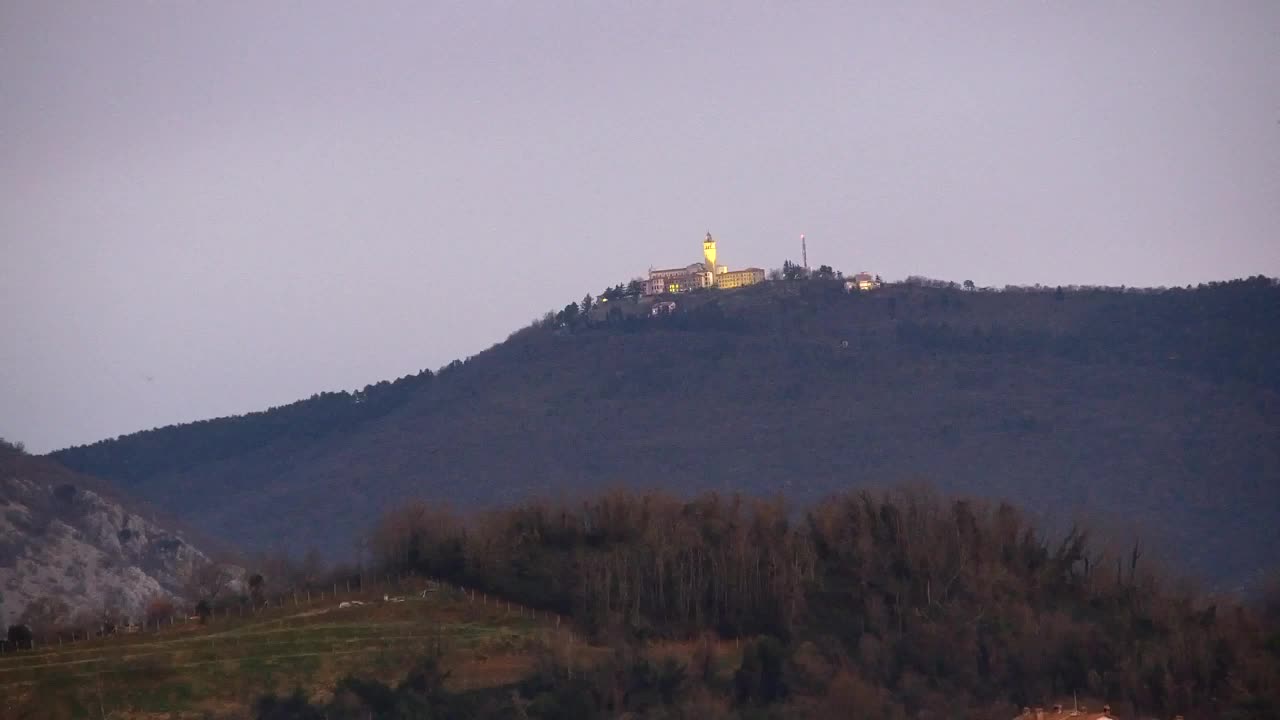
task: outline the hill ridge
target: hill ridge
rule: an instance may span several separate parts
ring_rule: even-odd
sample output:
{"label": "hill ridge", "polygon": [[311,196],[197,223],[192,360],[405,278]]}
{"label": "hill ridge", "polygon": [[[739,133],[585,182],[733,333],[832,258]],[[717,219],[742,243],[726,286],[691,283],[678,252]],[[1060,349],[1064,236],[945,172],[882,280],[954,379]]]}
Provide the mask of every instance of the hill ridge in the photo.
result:
{"label": "hill ridge", "polygon": [[[1280,466],[1280,290],[1274,280],[1258,277],[1184,290],[970,292],[921,282],[850,296],[836,282],[801,281],[679,296],[675,315],[651,319],[642,303],[614,302],[566,326],[547,319],[462,362],[383,385],[363,407],[354,394],[334,394],[266,413],[144,432],[52,454],[71,467],[104,476],[210,531],[257,548],[282,537],[296,551],[311,543],[346,553],[379,511],[411,496],[475,507],[536,495],[570,494],[609,484],[786,494],[804,502],[847,487],[924,479],[952,492],[1008,497],[1046,515],[1101,511],[1138,521],[1172,541],[1190,544],[1191,567],[1226,587],[1247,586],[1276,535]],[[236,425],[252,442],[220,445],[211,427]]]}

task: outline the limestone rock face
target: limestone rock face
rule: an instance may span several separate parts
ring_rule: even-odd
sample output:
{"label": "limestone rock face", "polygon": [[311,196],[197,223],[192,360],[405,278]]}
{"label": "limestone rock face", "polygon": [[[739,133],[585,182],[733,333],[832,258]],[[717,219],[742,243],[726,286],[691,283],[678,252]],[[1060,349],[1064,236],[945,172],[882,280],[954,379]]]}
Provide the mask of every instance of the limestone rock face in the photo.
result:
{"label": "limestone rock face", "polygon": [[47,598],[66,605],[66,619],[104,613],[117,617],[137,618],[152,596],[179,596],[194,570],[211,560],[181,536],[91,487],[95,483],[47,460],[5,452],[0,459],[0,624],[15,623],[30,603]]}

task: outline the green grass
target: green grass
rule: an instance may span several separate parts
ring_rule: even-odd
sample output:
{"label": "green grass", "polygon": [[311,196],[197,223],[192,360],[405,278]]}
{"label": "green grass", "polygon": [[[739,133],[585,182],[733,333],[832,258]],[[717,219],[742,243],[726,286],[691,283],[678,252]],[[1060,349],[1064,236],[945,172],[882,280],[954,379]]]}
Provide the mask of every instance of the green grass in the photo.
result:
{"label": "green grass", "polygon": [[[218,618],[207,626],[180,626],[141,636],[124,636],[0,657],[0,697],[4,697],[3,718],[139,717],[161,715],[178,717],[241,716],[257,697],[269,692],[285,692],[299,686],[316,694],[347,673],[394,681],[417,659],[439,651],[447,665],[502,656],[527,656],[554,634],[553,624],[469,601],[460,594],[439,591],[424,599],[408,593],[405,603],[374,602],[359,608],[337,609],[338,599],[279,608],[251,617]],[[469,682],[481,685],[486,681],[478,675]]]}

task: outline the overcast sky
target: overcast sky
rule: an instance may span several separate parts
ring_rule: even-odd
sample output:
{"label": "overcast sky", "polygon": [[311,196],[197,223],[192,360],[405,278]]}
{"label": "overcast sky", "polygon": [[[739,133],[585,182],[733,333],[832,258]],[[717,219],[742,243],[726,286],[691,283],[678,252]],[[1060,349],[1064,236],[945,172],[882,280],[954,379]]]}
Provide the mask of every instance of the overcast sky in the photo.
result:
{"label": "overcast sky", "polygon": [[659,267],[697,261],[704,232],[716,234],[725,265],[770,267],[799,256],[798,234],[808,235],[810,262],[897,278],[915,274],[987,284],[1183,284],[1280,271],[1280,7],[1277,2],[637,2],[307,2],[2,0],[0,24],[0,435],[42,451],[170,423],[247,411],[431,368],[483,349],[544,311]]}

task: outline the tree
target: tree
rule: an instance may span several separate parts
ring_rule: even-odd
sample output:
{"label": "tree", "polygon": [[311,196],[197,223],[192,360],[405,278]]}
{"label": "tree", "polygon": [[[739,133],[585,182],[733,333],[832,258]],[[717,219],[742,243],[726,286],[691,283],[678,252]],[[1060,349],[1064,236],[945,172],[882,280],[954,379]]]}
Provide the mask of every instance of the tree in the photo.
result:
{"label": "tree", "polygon": [[18,619],[18,624],[43,632],[47,632],[63,625],[70,619],[70,611],[66,603],[59,599],[46,597],[38,599],[28,605]]}
{"label": "tree", "polygon": [[17,624],[8,626],[7,635],[7,641],[14,649],[30,649],[34,637],[31,628],[24,624]]}
{"label": "tree", "polygon": [[170,619],[174,616],[175,608],[173,602],[169,597],[162,595],[154,595],[147,603],[145,609],[145,621],[147,625],[156,625]]}
{"label": "tree", "polygon": [[580,312],[584,315],[590,312],[593,306],[593,300],[592,296],[589,292],[583,299],[580,304]]}
{"label": "tree", "polygon": [[638,297],[642,295],[644,290],[644,283],[641,279],[637,278],[631,280],[628,284],[626,290],[626,296],[631,297]]}
{"label": "tree", "polygon": [[306,696],[300,688],[296,688],[291,695],[283,697],[277,697],[273,695],[262,696],[255,704],[255,717],[259,720],[322,720],[326,716],[321,711],[310,704]]}
{"label": "tree", "polygon": [[793,281],[806,279],[808,275],[808,271],[802,266],[788,260],[784,262],[782,270],[782,276],[784,280]]}
{"label": "tree", "polygon": [[186,587],[188,595],[195,599],[208,601],[213,604],[222,592],[228,589],[236,578],[227,567],[215,562],[207,561],[194,568],[187,582]]}
{"label": "tree", "polygon": [[816,278],[829,280],[836,278],[836,273],[832,267],[824,264],[819,267],[815,274]]}
{"label": "tree", "polygon": [[558,322],[566,326],[572,327],[576,322],[580,314],[579,307],[576,303],[569,303],[564,309],[557,314],[556,318]]}
{"label": "tree", "polygon": [[264,583],[265,583],[264,577],[260,573],[255,573],[249,577],[248,582],[251,600],[255,606],[262,604],[263,600]]}
{"label": "tree", "polygon": [[963,280],[963,287],[968,291],[972,291],[975,289],[975,285],[974,281],[970,280]]}
{"label": "tree", "polygon": [[739,703],[767,705],[783,698],[786,693],[786,687],[783,677],[783,664],[786,652],[780,642],[770,637],[765,637],[745,647],[740,667],[734,677],[735,694]]}

